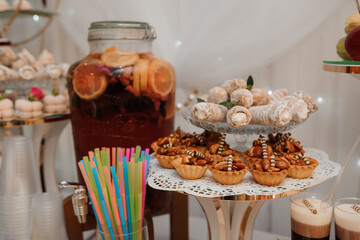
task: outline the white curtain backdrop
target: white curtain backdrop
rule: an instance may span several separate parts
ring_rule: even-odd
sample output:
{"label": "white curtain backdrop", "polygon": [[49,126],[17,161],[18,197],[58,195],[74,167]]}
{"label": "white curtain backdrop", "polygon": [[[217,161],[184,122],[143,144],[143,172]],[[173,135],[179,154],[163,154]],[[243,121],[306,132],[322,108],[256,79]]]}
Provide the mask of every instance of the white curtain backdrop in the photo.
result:
{"label": "white curtain backdrop", "polygon": [[[156,27],[158,38],[153,45],[154,54],[173,63],[177,73],[177,102],[184,102],[188,94],[195,88],[204,93],[210,88],[230,78],[239,77],[245,78],[250,74],[254,76],[256,86],[268,89],[287,88],[291,91],[301,89],[311,94],[318,100],[319,111],[311,116],[304,124],[292,131],[294,137],[301,140],[304,146],[324,149],[330,156],[331,160],[343,163],[352,145],[360,131],[360,110],[358,106],[360,102],[360,81],[349,75],[324,72],[322,68],[322,60],[339,60],[336,54],[335,47],[338,39],[344,36],[345,19],[357,10],[352,0],[305,0],[301,1],[287,0],[257,1],[230,0],[226,1],[204,0],[193,1],[187,0],[160,0],[146,1],[134,0],[130,1],[118,0],[90,0],[84,1],[62,0],[58,16],[47,35],[47,48],[53,51],[58,61],[74,62],[87,54],[87,30],[92,21],[107,20],[124,20],[145,21]],[[289,198],[267,202],[259,213],[256,225],[257,229],[290,236]],[[57,162],[59,179],[71,180],[76,178],[70,126],[61,136]],[[336,196],[360,197],[360,147],[354,157],[345,174]],[[177,114],[176,124],[191,132],[196,128],[187,123]],[[329,191],[331,180],[311,190],[325,193]],[[201,216],[202,210],[193,199],[190,214]]]}

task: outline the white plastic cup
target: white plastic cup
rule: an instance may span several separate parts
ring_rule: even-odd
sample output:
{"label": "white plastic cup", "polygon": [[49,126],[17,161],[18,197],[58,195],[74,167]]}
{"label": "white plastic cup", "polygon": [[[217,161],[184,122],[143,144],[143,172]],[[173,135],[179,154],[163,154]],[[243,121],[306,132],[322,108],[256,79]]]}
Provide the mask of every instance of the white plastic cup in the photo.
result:
{"label": "white plastic cup", "polygon": [[41,192],[41,188],[39,170],[35,161],[32,142],[29,137],[21,136],[13,136],[11,137],[5,137],[3,147],[4,153],[0,175],[0,196],[3,197],[30,196]]}
{"label": "white plastic cup", "polygon": [[62,203],[62,196],[58,193],[46,192],[48,193],[41,193],[34,196],[32,203],[32,240],[45,240],[49,239],[56,240],[62,240],[67,239],[66,230],[65,230],[63,210]]}
{"label": "white plastic cup", "polygon": [[0,239],[14,240],[25,239],[30,239],[31,229],[31,207],[32,197],[36,194],[41,192],[40,177],[38,168],[34,158],[33,148],[32,143],[30,138],[23,136],[4,137],[3,148],[4,152],[0,174]]}

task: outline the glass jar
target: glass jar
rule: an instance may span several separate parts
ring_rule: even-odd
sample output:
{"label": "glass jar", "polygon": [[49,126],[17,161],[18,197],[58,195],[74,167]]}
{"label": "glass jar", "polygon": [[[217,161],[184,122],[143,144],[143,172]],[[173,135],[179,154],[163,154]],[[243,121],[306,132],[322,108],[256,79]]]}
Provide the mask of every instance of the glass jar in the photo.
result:
{"label": "glass jar", "polygon": [[89,28],[88,39],[90,47],[90,52],[88,56],[72,65],[69,70],[67,79],[70,101],[71,119],[76,156],[78,161],[88,154],[90,150],[103,147],[134,147],[139,144],[142,148],[150,147],[151,143],[161,137],[169,135],[174,128],[175,94],[175,73],[172,65],[152,54],[152,42],[156,37],[155,29],[147,23],[140,22],[106,21],[107,22],[93,22]]}

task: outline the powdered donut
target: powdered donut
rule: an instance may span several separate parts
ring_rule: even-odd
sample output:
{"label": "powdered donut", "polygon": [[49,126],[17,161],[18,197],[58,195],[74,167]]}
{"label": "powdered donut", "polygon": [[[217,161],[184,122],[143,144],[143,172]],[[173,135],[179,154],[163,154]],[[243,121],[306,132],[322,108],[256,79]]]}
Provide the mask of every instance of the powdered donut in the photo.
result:
{"label": "powdered donut", "polygon": [[204,102],[199,102],[192,107],[192,117],[197,120],[203,122],[220,122],[225,120],[226,114],[228,110],[226,107],[221,105],[212,103]]}
{"label": "powdered donut", "polygon": [[242,106],[248,108],[252,106],[253,102],[253,96],[251,92],[249,90],[245,89],[238,89],[234,91],[233,91],[231,95],[230,100],[232,104]]}
{"label": "powdered donut", "polygon": [[245,126],[248,125],[251,119],[251,115],[248,109],[244,107],[240,106],[235,106],[228,111],[227,116],[227,123],[231,126],[236,128],[240,128]]}
{"label": "powdered donut", "polygon": [[209,92],[207,100],[209,102],[215,103],[219,103],[223,102],[228,101],[228,96],[227,92],[224,88],[216,86],[216,87],[213,88],[209,90]]}

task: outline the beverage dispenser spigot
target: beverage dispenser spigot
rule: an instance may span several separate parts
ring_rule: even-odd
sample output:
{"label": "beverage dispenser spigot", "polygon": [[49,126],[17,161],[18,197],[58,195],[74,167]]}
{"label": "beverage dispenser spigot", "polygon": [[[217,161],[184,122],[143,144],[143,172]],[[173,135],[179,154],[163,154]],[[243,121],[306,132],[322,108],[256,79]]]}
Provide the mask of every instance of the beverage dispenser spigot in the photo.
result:
{"label": "beverage dispenser spigot", "polygon": [[74,188],[74,193],[72,196],[72,201],[73,205],[74,213],[77,217],[80,224],[86,223],[87,219],[88,211],[88,197],[86,191],[86,189],[81,185],[76,183],[72,183],[65,181],[61,181],[59,185],[60,189],[70,188]]}

